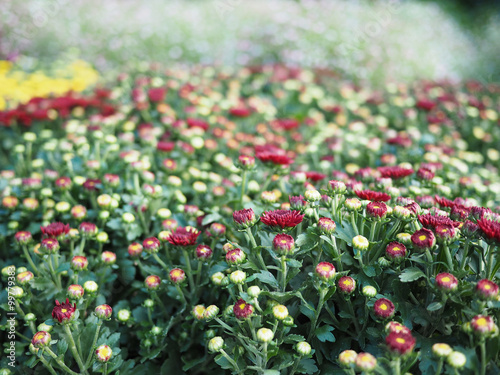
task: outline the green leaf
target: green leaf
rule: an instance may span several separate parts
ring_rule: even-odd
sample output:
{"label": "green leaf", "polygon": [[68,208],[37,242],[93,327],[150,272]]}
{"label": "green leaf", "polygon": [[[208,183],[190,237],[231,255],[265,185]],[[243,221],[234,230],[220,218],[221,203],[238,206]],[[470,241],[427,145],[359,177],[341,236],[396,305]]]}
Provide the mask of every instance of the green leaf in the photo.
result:
{"label": "green leaf", "polygon": [[315,315],[315,310],[310,307],[310,306],[302,304],[299,308],[302,314],[306,315],[310,320],[313,320]]}
{"label": "green leaf", "polygon": [[251,276],[247,279],[247,282],[253,281],[253,280],[257,279],[263,283],[270,285],[276,288],[279,288],[279,283],[271,272],[262,270],[260,273],[255,274]]}
{"label": "green leaf", "polygon": [[313,374],[318,371],[318,367],[316,366],[315,361],[311,358],[304,358],[300,361],[297,372],[299,373],[306,374]]}
{"label": "green leaf", "polygon": [[217,213],[213,213],[205,216],[202,221],[202,226],[205,226],[214,222],[220,221],[222,218],[223,217],[219,214]]}
{"label": "green leaf", "polygon": [[401,273],[399,277],[402,283],[417,281],[415,280],[417,280],[425,276],[424,272],[422,272],[419,268],[415,267],[411,267],[406,269]]}
{"label": "green leaf", "polygon": [[269,370],[264,370],[263,375],[280,375],[280,371],[276,370],[274,370],[270,369],[272,370],[267,369]]}
{"label": "green leaf", "polygon": [[304,336],[295,334],[288,334],[290,335],[286,335],[284,339],[284,343],[288,343],[289,344],[297,342],[305,341],[305,340]]}
{"label": "green leaf", "polygon": [[313,249],[317,244],[317,236],[310,233],[301,233],[297,238],[296,245],[301,248],[300,249],[301,251],[305,251]]}
{"label": "green leaf", "polygon": [[328,325],[323,325],[315,330],[315,334],[318,339],[322,342],[326,342],[327,341],[331,342],[335,342],[335,336],[330,332],[334,330],[334,328]]}
{"label": "green leaf", "polygon": [[427,306],[427,310],[430,311],[436,311],[442,308],[443,304],[440,302],[433,302]]}
{"label": "green leaf", "polygon": [[232,369],[232,366],[226,358],[221,354],[220,354],[215,357],[215,362],[223,369]]}
{"label": "green leaf", "polygon": [[302,262],[294,259],[288,259],[286,262],[289,267],[294,268],[300,268],[302,266]]}
{"label": "green leaf", "polygon": [[356,235],[351,224],[346,221],[343,221],[341,226],[337,224],[336,230],[334,234],[335,237],[340,239],[344,241],[349,245],[351,244],[352,240]]}
{"label": "green leaf", "polygon": [[68,348],[68,343],[64,340],[58,340],[56,348],[56,352],[58,356],[60,355],[64,355],[66,352]]}

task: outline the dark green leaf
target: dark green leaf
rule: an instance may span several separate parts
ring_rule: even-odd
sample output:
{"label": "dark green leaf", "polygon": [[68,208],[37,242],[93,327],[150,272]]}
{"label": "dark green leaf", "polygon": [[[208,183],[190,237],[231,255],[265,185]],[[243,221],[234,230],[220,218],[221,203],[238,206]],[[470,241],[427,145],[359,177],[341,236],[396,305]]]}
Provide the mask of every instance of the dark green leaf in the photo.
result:
{"label": "dark green leaf", "polygon": [[322,342],[326,342],[327,341],[331,342],[335,342],[335,336],[330,332],[334,330],[334,328],[332,327],[327,325],[323,325],[315,330],[315,334],[318,339]]}
{"label": "dark green leaf", "polygon": [[436,311],[442,308],[442,306],[443,306],[441,302],[433,302],[427,306],[427,310],[430,311]]}
{"label": "dark green leaf", "polygon": [[402,282],[406,283],[407,282],[411,282],[419,279],[425,276],[424,272],[422,272],[419,268],[415,267],[411,267],[406,269],[401,273],[399,277],[401,281]]}

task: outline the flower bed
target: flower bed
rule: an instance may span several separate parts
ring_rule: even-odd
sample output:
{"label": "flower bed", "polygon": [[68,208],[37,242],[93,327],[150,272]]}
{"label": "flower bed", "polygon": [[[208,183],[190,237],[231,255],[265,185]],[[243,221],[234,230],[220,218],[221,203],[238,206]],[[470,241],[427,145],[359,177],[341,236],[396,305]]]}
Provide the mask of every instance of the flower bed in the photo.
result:
{"label": "flower bed", "polygon": [[485,87],[475,81],[461,84],[418,82],[410,86],[389,84],[384,91],[374,91],[341,81],[323,71],[313,72],[274,66],[233,71],[209,67],[165,70],[153,65],[148,73],[124,73],[107,89],[49,98],[33,98],[30,102],[0,113],[2,154],[0,229],[2,260],[2,307],[16,318],[6,346],[14,360],[3,358],[2,366],[36,367],[50,373],[185,373],[296,374],[373,372],[381,374],[430,373],[495,373],[500,365],[498,344],[500,208],[498,86]]}

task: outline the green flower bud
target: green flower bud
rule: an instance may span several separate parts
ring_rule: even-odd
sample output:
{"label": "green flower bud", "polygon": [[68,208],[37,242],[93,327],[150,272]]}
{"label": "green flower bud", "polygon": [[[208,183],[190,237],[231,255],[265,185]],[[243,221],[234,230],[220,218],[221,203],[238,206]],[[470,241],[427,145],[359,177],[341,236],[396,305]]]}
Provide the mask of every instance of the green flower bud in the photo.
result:
{"label": "green flower bud", "polygon": [[127,309],[122,309],[118,311],[117,316],[119,321],[122,322],[126,322],[130,319],[131,315],[130,311]]}
{"label": "green flower bud", "polygon": [[363,287],[362,292],[364,296],[371,298],[375,297],[377,295],[377,291],[375,287],[368,285]]}
{"label": "green flower bud", "polygon": [[368,239],[363,236],[359,235],[357,236],[355,236],[352,240],[352,244],[354,249],[362,251],[367,250],[369,246],[369,242]]}
{"label": "green flower bud", "polygon": [[208,346],[208,350],[213,353],[219,352],[223,349],[224,345],[224,341],[221,336],[216,336],[209,341]]}
{"label": "green flower bud", "polygon": [[260,328],[257,332],[257,337],[258,341],[265,343],[268,343],[272,341],[274,337],[274,335],[273,331],[267,328]]}
{"label": "green flower bud", "polygon": [[295,346],[295,349],[300,356],[307,356],[311,354],[311,345],[308,343],[304,341],[300,341],[302,342],[298,342]]}
{"label": "green flower bud", "polygon": [[252,286],[247,289],[247,293],[250,297],[254,298],[258,298],[261,292],[261,289],[257,286]]}

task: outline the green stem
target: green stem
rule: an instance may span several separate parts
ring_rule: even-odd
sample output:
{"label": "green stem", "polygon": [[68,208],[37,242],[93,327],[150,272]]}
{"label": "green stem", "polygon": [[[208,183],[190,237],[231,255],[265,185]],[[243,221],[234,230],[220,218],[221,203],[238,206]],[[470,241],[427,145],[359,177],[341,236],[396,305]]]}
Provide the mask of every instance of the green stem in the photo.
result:
{"label": "green stem", "polygon": [[465,263],[468,257],[468,252],[469,248],[470,240],[471,239],[467,238],[463,252],[462,258],[460,264],[460,270],[464,270],[465,266]]}
{"label": "green stem", "polygon": [[396,375],[400,375],[401,371],[401,358],[398,356],[393,362],[393,374]]}
{"label": "green stem", "polygon": [[486,350],[485,339],[483,338],[481,338],[480,346],[481,358],[481,369],[480,373],[481,375],[485,375],[486,373],[486,364],[487,366],[486,357]]}
{"label": "green stem", "polygon": [[53,368],[47,360],[42,356],[39,357],[39,358],[42,363],[52,375],[57,375],[57,374]]}
{"label": "green stem", "polygon": [[357,215],[356,212],[352,212],[350,216],[350,218],[351,224],[356,235],[356,236],[359,235],[359,232],[357,227],[356,218]]}
{"label": "green stem", "polygon": [[45,347],[44,350],[45,351],[50,355],[61,368],[69,374],[72,375],[79,375],[79,374],[73,371],[66,366],[56,355],[49,347]]}
{"label": "green stem", "polygon": [[449,248],[447,244],[443,244],[443,249],[445,253],[446,258],[448,266],[450,272],[453,271],[453,262],[451,254]]}
{"label": "green stem", "polygon": [[263,373],[265,373],[265,370],[267,367],[268,356],[267,351],[268,344],[266,341],[263,345],[263,361],[262,370],[264,370]]}
{"label": "green stem", "polygon": [[181,298],[181,300],[185,306],[187,306],[187,302],[183,292],[179,285],[177,284],[175,284],[176,289],[179,294]]}
{"label": "green stem", "polygon": [[435,373],[435,375],[439,375],[441,374],[444,360],[445,359],[441,358],[440,359],[438,363],[437,369]]}
{"label": "green stem", "polygon": [[329,290],[324,288],[320,290],[320,291],[318,304],[315,315],[312,322],[311,321],[311,326],[307,341],[310,342],[311,339],[316,329],[317,322],[324,304],[324,300],[326,295],[328,291]]}
{"label": "green stem", "polygon": [[88,353],[87,359],[85,363],[85,369],[87,369],[90,365],[90,363],[94,353],[94,348],[96,344],[103,321],[100,319],[97,325],[97,327],[92,344],[90,348],[89,355]]}
{"label": "green stem", "polygon": [[252,319],[250,318],[247,319],[247,320],[252,336],[253,340],[256,341],[257,341],[256,333],[255,328],[253,325]]}
{"label": "green stem", "polygon": [[35,264],[34,263],[25,245],[22,245],[21,247],[25,256],[28,261],[28,262],[34,271],[37,276],[39,275],[39,271]]}
{"label": "green stem", "polygon": [[82,373],[87,374],[86,368],[77,350],[75,342],[73,338],[72,333],[70,329],[69,324],[63,324],[63,326],[67,339],[71,352],[77,363],[79,368]]}
{"label": "green stem", "polygon": [[488,247],[488,258],[486,266],[486,278],[492,280],[495,275],[492,274],[493,265],[494,261],[494,247],[490,244]]}
{"label": "green stem", "polygon": [[285,256],[281,256],[281,273],[282,289],[283,294],[286,290],[287,280],[287,269],[286,258]]}
{"label": "green stem", "polygon": [[243,373],[240,369],[235,361],[222,349],[221,348],[220,352],[233,367],[235,371],[239,374],[243,374]]}
{"label": "green stem", "polygon": [[167,266],[159,257],[157,253],[152,253],[153,258],[154,258],[167,273],[169,273],[169,270]]}
{"label": "green stem", "polygon": [[358,322],[357,317],[354,311],[351,300],[349,299],[348,298],[347,302],[349,310],[350,313],[353,318],[352,320],[354,324],[357,336],[359,337],[360,332],[360,328]]}
{"label": "green stem", "polygon": [[242,179],[241,191],[240,196],[240,206],[242,210],[244,208],[243,201],[245,193],[247,175],[247,171],[245,170],[243,170]]}
{"label": "green stem", "polygon": [[372,242],[374,241],[375,233],[375,231],[377,227],[378,222],[374,221],[371,226],[370,230],[369,241]]}
{"label": "green stem", "polygon": [[107,365],[109,364],[105,363],[104,362],[103,369],[103,375],[107,375]]}
{"label": "green stem", "polygon": [[191,296],[194,294],[195,286],[193,275],[192,271],[190,258],[188,253],[186,249],[182,247],[182,251],[185,259],[188,276],[190,291]]}
{"label": "green stem", "polygon": [[62,286],[60,281],[58,277],[57,276],[52,263],[52,256],[48,256],[50,257],[47,260],[47,261],[49,268],[51,274],[55,284],[59,291],[63,290],[62,289]]}

